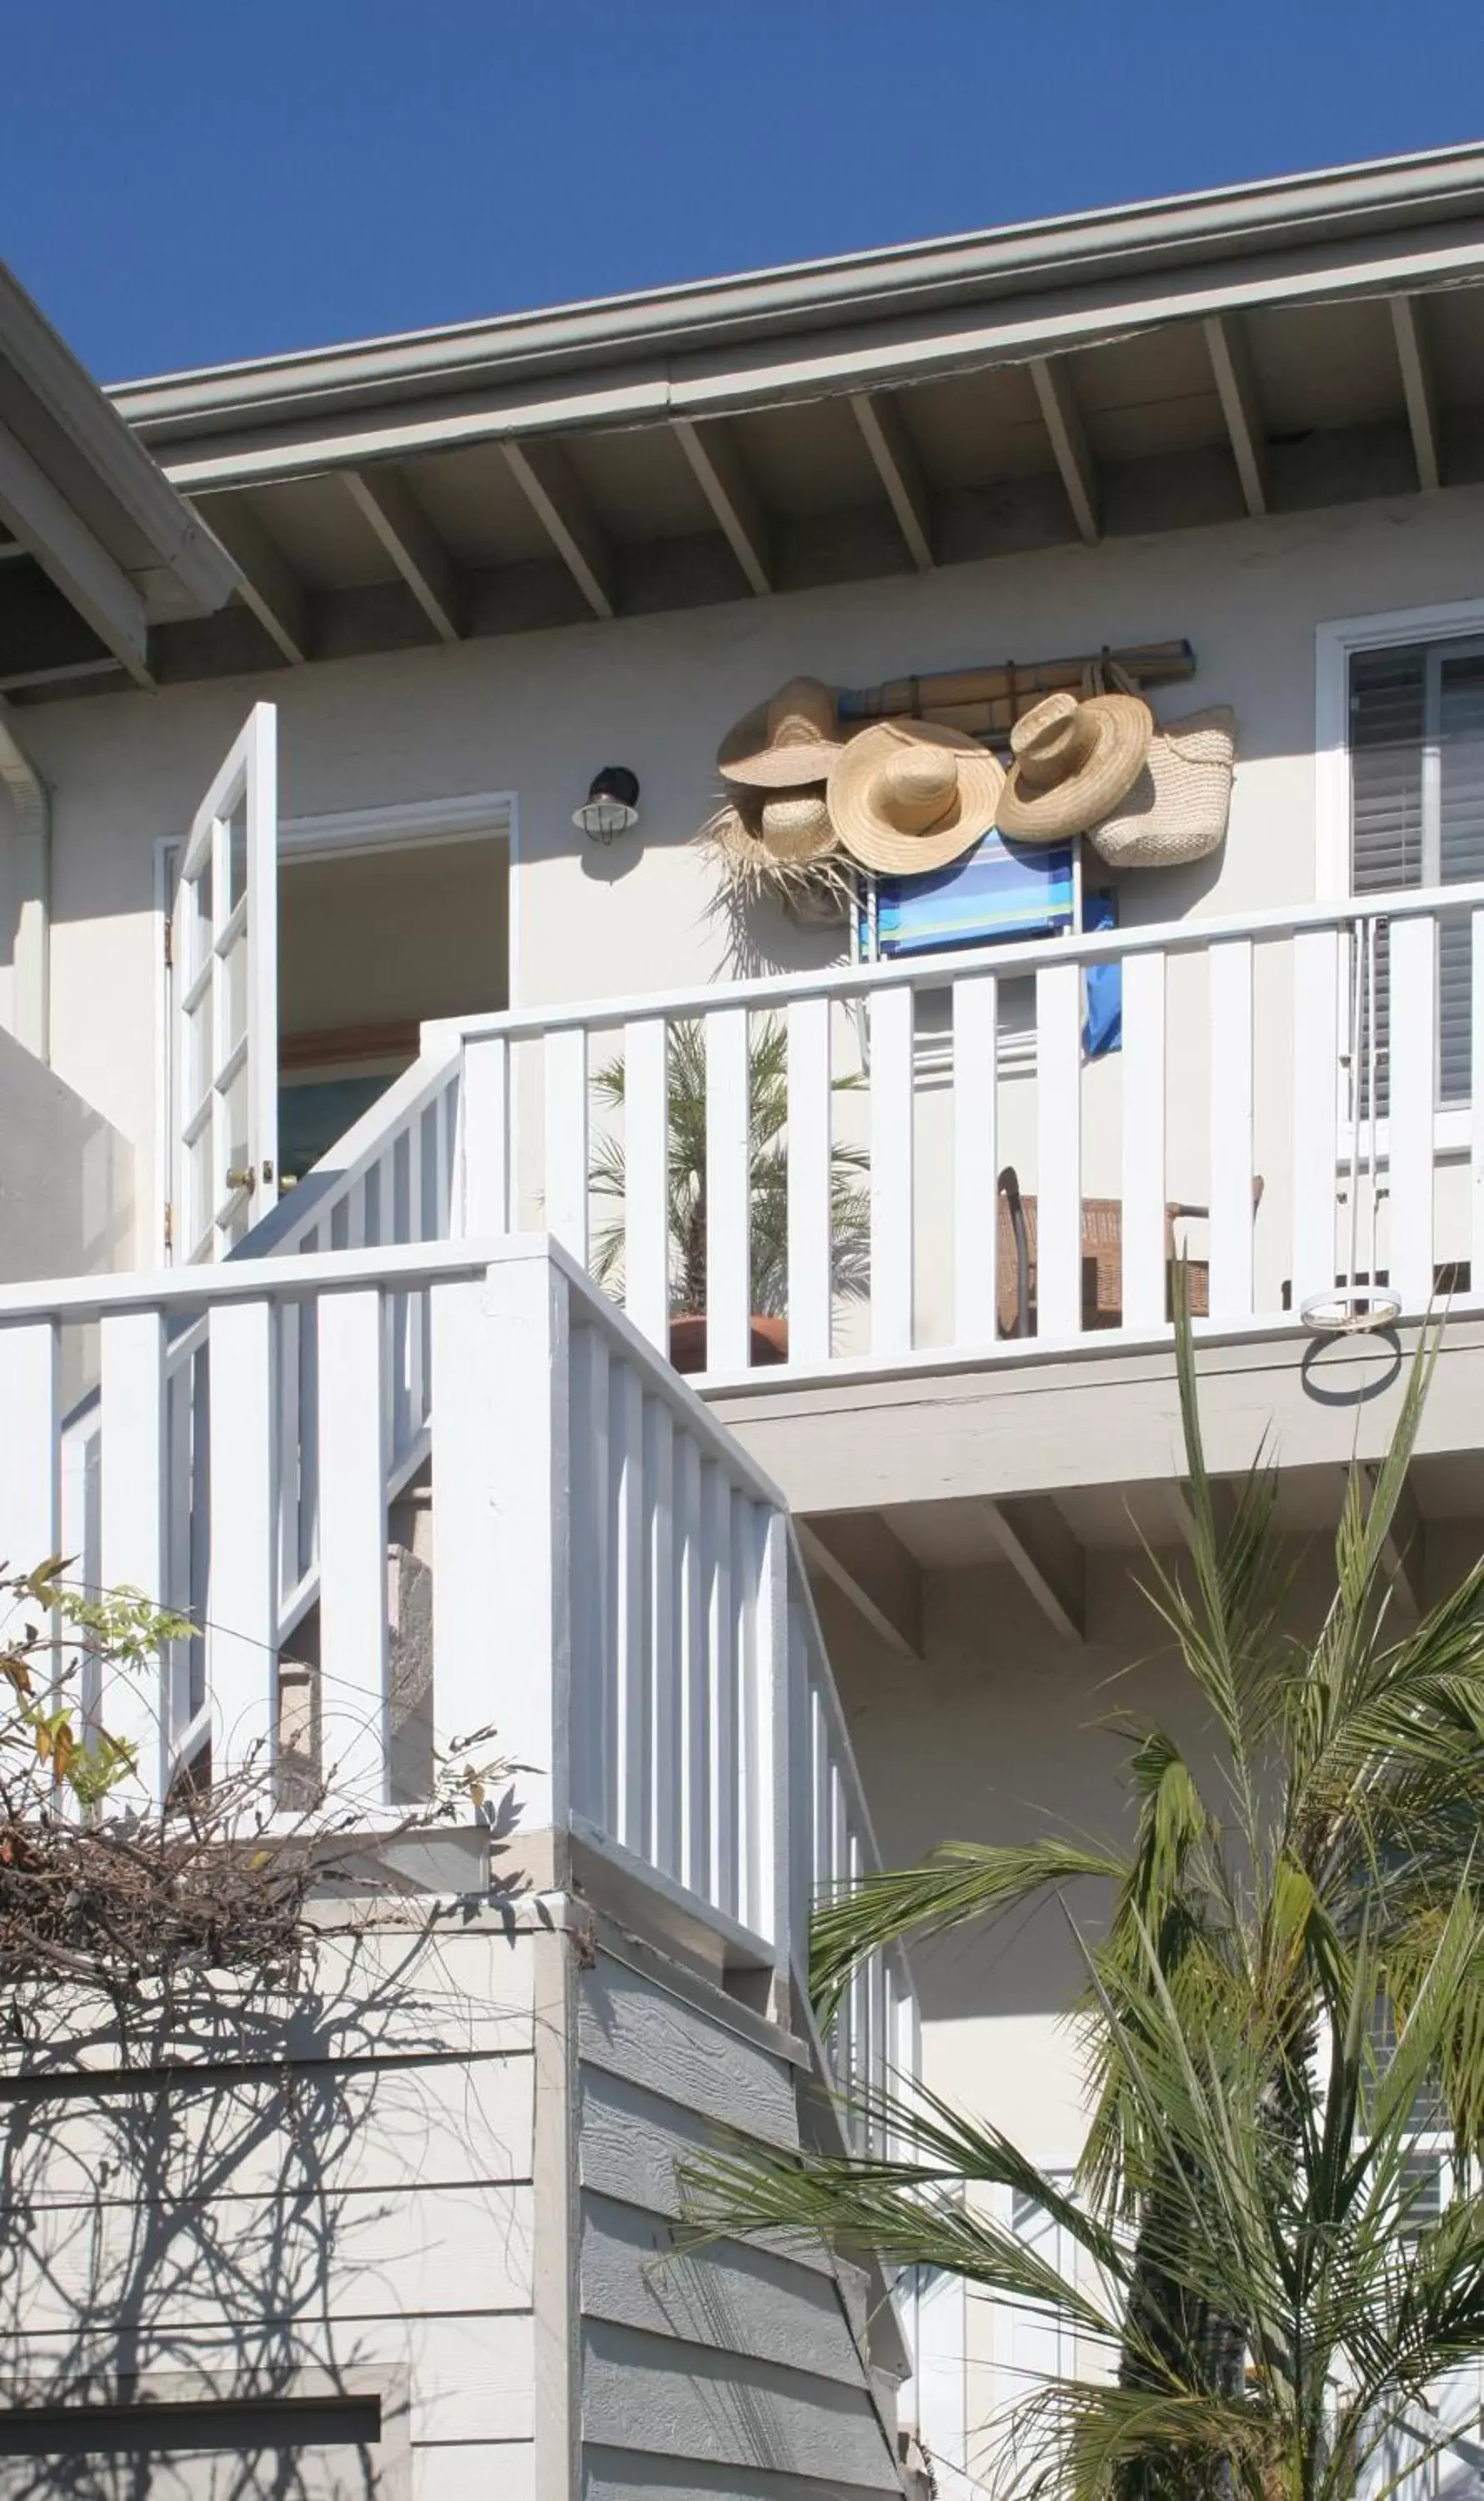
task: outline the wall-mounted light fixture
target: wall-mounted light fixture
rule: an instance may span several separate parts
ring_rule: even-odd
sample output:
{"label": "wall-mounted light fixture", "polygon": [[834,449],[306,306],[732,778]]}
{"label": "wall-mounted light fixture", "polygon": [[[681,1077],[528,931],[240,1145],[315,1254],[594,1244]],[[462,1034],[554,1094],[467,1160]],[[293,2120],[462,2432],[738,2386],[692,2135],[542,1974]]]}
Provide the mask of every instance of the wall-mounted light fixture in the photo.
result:
{"label": "wall-mounted light fixture", "polygon": [[629,768],[612,765],[602,768],[592,781],[587,799],[574,814],[573,821],[590,839],[606,844],[637,823],[640,784]]}

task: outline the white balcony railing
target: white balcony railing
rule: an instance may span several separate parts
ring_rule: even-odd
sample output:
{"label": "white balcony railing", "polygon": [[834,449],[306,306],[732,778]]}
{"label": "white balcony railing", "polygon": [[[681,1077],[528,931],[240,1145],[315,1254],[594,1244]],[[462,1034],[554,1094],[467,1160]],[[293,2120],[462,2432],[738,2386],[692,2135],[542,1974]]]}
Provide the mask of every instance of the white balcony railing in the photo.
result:
{"label": "white balcony railing", "polygon": [[[768,1027],[787,1033],[787,1113],[777,1143],[787,1186],[767,1193],[773,1217],[787,1205],[781,1304],[793,1374],[1016,1356],[1027,1341],[1068,1349],[1113,1330],[1143,1341],[1166,1330],[1175,1252],[1192,1260],[1197,1320],[1227,1331],[1290,1324],[1309,1299],[1384,1279],[1404,1313],[1425,1311],[1438,1286],[1467,1297],[1484,1282],[1484,885],[1166,924],[926,960],[519,1013],[425,1028],[424,1056],[271,1221],[271,1244],[288,1248],[547,1229],[586,1267],[598,1218],[622,1235],[623,1305],[641,1333],[662,1349],[679,1287],[668,1200],[670,1035],[682,1022],[699,1027],[705,1075],[706,1377],[717,1384],[750,1375],[755,1235],[763,1218],[750,1139],[750,1057]],[[831,1251],[832,1158],[853,1150],[868,1212],[868,1291],[840,1293]],[[1099,964],[1122,968],[1122,1049],[1089,1061],[1083,1050],[1084,977]],[[604,1144],[622,1149],[622,1201],[594,1193],[593,1157]],[[1355,987],[1379,966],[1379,1016],[1355,1023]],[[593,1089],[596,1070],[624,1060],[623,1105]]]}
{"label": "white balcony railing", "polygon": [[[718,1959],[794,1983],[801,2020],[815,1892],[877,1863],[851,1750],[781,1496],[686,1384],[558,1248],[507,1241],[350,1249],[0,1292],[0,1551],[21,1569],[60,1551],[83,1587],[131,1587],[188,1617],[192,1628],[147,1676],[118,1673],[86,1702],[100,1723],[137,1746],[141,1798],[158,1801],[181,1780],[253,1776],[256,1814],[291,1824],[319,1790],[332,1814],[383,1829],[434,1796],[438,1756],[487,1728],[475,1751],[513,1762],[511,1801],[527,1882],[562,1882],[563,1845],[712,1935]],[[909,1984],[897,1958],[863,1978],[835,2046],[842,2078],[881,2078],[916,2051]],[[400,1656],[388,1595],[388,1509],[415,1479],[431,1533],[424,1559],[431,1643]],[[76,1417],[60,1417],[57,1388],[62,1333],[97,1329],[99,1388]]]}

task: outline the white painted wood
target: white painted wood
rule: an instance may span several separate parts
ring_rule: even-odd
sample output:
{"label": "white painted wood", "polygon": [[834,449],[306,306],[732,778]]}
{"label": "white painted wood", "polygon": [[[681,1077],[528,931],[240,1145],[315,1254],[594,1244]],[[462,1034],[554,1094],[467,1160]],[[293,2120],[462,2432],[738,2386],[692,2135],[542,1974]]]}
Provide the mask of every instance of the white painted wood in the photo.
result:
{"label": "white painted wood", "polygon": [[[461,1183],[461,1233],[473,1239],[499,1236],[510,1230],[510,1189],[511,1164],[509,1047],[500,1035],[474,1038],[464,1047],[458,1099],[459,1150],[458,1161]],[[427,1238],[421,1230],[411,1238]]]}
{"label": "white painted wood", "polygon": [[930,506],[921,467],[895,397],[891,392],[852,393],[851,402],[863,439],[915,566],[923,575],[933,570]]}
{"label": "white painted wood", "polygon": [[706,1721],[709,1857],[702,1892],[706,1900],[735,1918],[737,1915],[737,1796],[740,1779],[735,1596],[732,1577],[731,1490],[727,1473],[716,1460],[706,1459],[702,1464],[701,1494],[706,1581],[706,1643],[709,1670]]}
{"label": "white painted wood", "polygon": [[1213,373],[1246,509],[1250,517],[1261,517],[1268,508],[1266,441],[1250,350],[1240,315],[1209,316],[1203,323]]}
{"label": "white painted wood", "polygon": [[[437,1280],[430,1289],[430,1371],[435,1482],[432,1511],[433,1685],[436,1741],[449,1751],[461,1751],[473,1736],[502,1717],[496,1675],[504,1599],[496,1576],[493,1439],[503,1408],[503,1388],[493,1376],[485,1277]],[[475,1749],[476,1760],[509,1743],[502,1728],[497,1747]]]}
{"label": "white painted wood", "polygon": [[615,1689],[613,1625],[613,1563],[611,1543],[609,1348],[605,1335],[593,1325],[577,1325],[572,1332],[570,1354],[570,1407],[572,1538],[576,1563],[571,1597],[573,1722],[571,1741],[571,1783],[574,1807],[605,1831],[612,1831],[610,1786],[615,1757],[617,1706]]}
{"label": "white painted wood", "polygon": [[594,615],[607,620],[617,613],[612,551],[569,458],[557,443],[531,437],[519,442],[507,437],[500,446],[512,472]]}
{"label": "white painted wood", "polygon": [[832,1334],[831,1222],[830,1206],[831,1111],[829,1006],[826,998],[794,998],[788,1007],[788,1161],[789,1320],[791,1360],[801,1364],[828,1358]]}
{"label": "white painted wood", "polygon": [[681,1744],[682,1725],[681,1682],[682,1651],[678,1569],[683,1541],[678,1542],[673,1415],[667,1403],[657,1396],[646,1400],[643,1482],[651,1711],[649,1847],[656,1866],[664,1874],[678,1879],[682,1869]]}
{"label": "white painted wood", "polygon": [[1095,544],[1100,535],[1099,501],[1096,471],[1066,357],[1032,356],[1029,360],[1030,375],[1055,458],[1080,536],[1087,544]]}
{"label": "white painted wood", "polygon": [[709,1668],[706,1650],[708,1589],[702,1455],[693,1435],[678,1431],[674,1457],[676,1531],[679,1544],[680,1684],[680,1880],[705,1898],[710,1869],[709,1791]]}
{"label": "white painted wood", "polygon": [[1426,1312],[1433,1298],[1434,1225],[1433,1127],[1436,1088],[1436,929],[1431,917],[1392,921],[1389,949],[1389,1052],[1390,1276],[1406,1314]]}
{"label": "white painted wood", "polygon": [[905,984],[874,993],[870,1002],[870,1103],[871,1351],[879,1359],[910,1351],[913,1343],[914,1257],[914,992]]}
{"label": "white painted wood", "polygon": [[548,1035],[544,1050],[545,1101],[545,1184],[543,1220],[548,1230],[586,1267],[588,1256],[589,1227],[589,1105],[586,1034],[581,1027]]}
{"label": "white painted wood", "polygon": [[45,1317],[0,1325],[0,1557],[12,1572],[27,1572],[58,1556],[60,1541],[59,1410],[59,1331],[55,1319]]}
{"label": "white painted wood", "polygon": [[224,1303],[212,1312],[210,1331],[210,1567],[207,1584],[206,1680],[213,1725],[212,1759],[215,1778],[237,1775],[266,1784],[272,1768],[278,1636],[275,1466],[277,1451],[272,1394],[275,1376],[273,1305],[266,1296],[250,1301]]}
{"label": "white painted wood", "polygon": [[837,2490],[842,2484],[899,2492],[900,2486],[882,2424],[864,2388],[849,2397],[838,2386],[773,2364],[687,2348],[683,2369],[665,2342],[603,2322],[585,2323],[583,2368],[585,2438],[590,2442],[727,2467],[816,2476]]}
{"label": "white painted wood", "polygon": [[673,2236],[663,2218],[590,2192],[584,2197],[581,2259],[583,2315],[717,2351],[776,2361],[858,2388],[864,2383],[863,2365],[835,2285],[820,2271],[731,2242],[683,2256],[672,2256]]}
{"label": "white painted wood", "polygon": [[497,1722],[501,1754],[523,1765],[520,1784],[523,1834],[563,1826],[571,1809],[570,1749],[574,1717],[572,1603],[575,1580],[590,1567],[573,1549],[569,1287],[543,1256],[504,1260],[489,1270],[486,1285],[490,1378],[497,1384],[488,1449],[488,1484],[497,1607],[494,1619],[498,1672],[488,1716]]}
{"label": "white painted wood", "polygon": [[1296,1311],[1312,1295],[1332,1292],[1336,1272],[1335,1233],[1338,1076],[1338,936],[1332,927],[1299,932],[1293,942],[1294,1016],[1293,1042],[1294,1057],[1293,1184],[1294,1200],[1293,1306]]}
{"label": "white painted wood", "polygon": [[[156,1607],[167,1593],[165,1339],[163,1315],[158,1308],[108,1315],[99,1328],[102,1421],[100,1578],[106,1590],[136,1590]],[[163,1744],[166,1715],[162,1658],[152,1653],[149,1667],[110,1672],[99,1699],[100,1717],[108,1734],[136,1749],[138,1792],[143,1803],[153,1806],[163,1795],[167,1775]]]}
{"label": "white painted wood", "polygon": [[320,1641],[323,1758],[335,1793],[380,1804],[388,1797],[389,1718],[387,1528],[388,1436],[383,1385],[383,1314],[381,1293],[374,1287],[323,1292],[319,1299],[320,1479]]}
{"label": "white painted wood", "polygon": [[786,1981],[793,1952],[806,1950],[806,1927],[794,1924],[797,1889],[793,1879],[796,1852],[801,1863],[807,1835],[794,1825],[799,1768],[794,1761],[795,1733],[800,1723],[795,1695],[790,1589],[789,1523],[785,1515],[769,1507],[754,1506],[750,1529],[760,1569],[756,1611],[756,1726],[754,1875],[745,1913],[747,1924],[774,1943],[780,1978]]}
{"label": "white painted wood", "polygon": [[643,1019],[629,1022],[624,1037],[624,1169],[625,1194],[624,1302],[628,1316],[652,1344],[664,1350],[668,1343],[670,1240],[668,1203],[669,1138],[667,1031],[664,1019]]}
{"label": "white painted wood", "polygon": [[1433,492],[1442,485],[1439,428],[1433,360],[1425,329],[1426,314],[1425,299],[1395,293],[1389,300],[1396,345],[1420,489]]}
{"label": "white painted wood", "polygon": [[239,492],[212,497],[205,508],[207,522],[238,567],[243,599],[290,667],[304,665],[310,656],[312,639],[308,602],[302,583],[247,498]]}
{"label": "white painted wood", "polygon": [[680,417],[673,429],[717,522],[725,537],[753,592],[765,596],[773,587],[767,517],[726,419],[700,425]]}
{"label": "white painted wood", "polygon": [[647,1612],[645,1382],[636,1364],[624,1362],[611,1366],[608,1456],[611,1518],[612,1644],[614,1699],[612,1766],[608,1783],[611,1833],[616,1840],[642,1857],[649,1847],[650,1666],[646,1636]]}
{"label": "white painted wood", "polygon": [[726,2022],[715,2018],[610,1955],[600,1954],[594,1967],[581,1972],[579,1985],[579,2036],[581,2055],[587,2064],[722,2125],[741,2128],[766,2143],[789,2146],[798,2143],[793,2069],[774,2054]]}
{"label": "white painted wood", "polygon": [[747,1012],[719,1006],[705,1020],[706,1071],[706,1199],[707,1370],[733,1373],[747,1369],[750,1351],[751,1279],[751,1153],[749,1028]]}
{"label": "white painted wood", "polygon": [[1164,955],[1157,952],[1130,957],[1123,970],[1122,1023],[1122,1248],[1124,1325],[1147,1330],[1162,1325],[1166,1317],[1165,1169],[1166,1105],[1166,971]]}
{"label": "white painted wood", "polygon": [[360,511],[442,642],[453,644],[459,640],[460,590],[453,559],[400,470],[383,463],[372,469],[345,471],[345,482],[353,502]]}
{"label": "white painted wood", "polygon": [[997,1197],[998,1143],[997,983],[992,974],[956,981],[952,990],[955,1332],[961,1347],[992,1343],[997,1334]]}
{"label": "white painted wood", "polygon": [[[272,705],[256,704],[193,816],[182,857],[173,917],[171,1047],[174,1117],[171,1187],[175,1257],[186,1261],[224,1257],[247,1225],[270,1214],[278,1200],[277,805],[276,710]],[[234,862],[231,819],[241,813],[245,845]]]}
{"label": "white painted wood", "polygon": [[1253,1139],[1254,1114],[1253,1002],[1253,950],[1249,941],[1230,939],[1210,950],[1210,1190],[1209,1207],[1210,1316],[1217,1320],[1243,1319],[1252,1313],[1254,1300]]}
{"label": "white painted wood", "polygon": [[1470,1277],[1474,1292],[1484,1291],[1484,911],[1475,910],[1471,917],[1471,981],[1470,1003],[1471,1021],[1469,1144],[1470,1196]]}
{"label": "white painted wood", "polygon": [[1066,1339],[1080,1334],[1082,1322],[1081,1271],[1082,1194],[1081,1176],[1081,981],[1076,965],[1062,963],[1041,969],[1036,976],[1037,1082],[1036,1090],[1038,1273],[1037,1284],[1037,1323],[1040,1339]]}

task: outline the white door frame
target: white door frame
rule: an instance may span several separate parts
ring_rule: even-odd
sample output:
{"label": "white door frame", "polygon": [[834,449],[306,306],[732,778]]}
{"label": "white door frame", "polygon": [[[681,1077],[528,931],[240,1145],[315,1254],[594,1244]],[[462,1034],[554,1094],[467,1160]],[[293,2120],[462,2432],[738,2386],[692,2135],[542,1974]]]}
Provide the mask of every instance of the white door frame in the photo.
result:
{"label": "white door frame", "polygon": [[[482,840],[505,841],[509,850],[507,1004],[520,1005],[519,794],[510,789],[389,803],[368,808],[282,818],[279,829],[279,863],[351,857],[384,850]],[[141,1230],[139,1254],[147,1264],[168,1264],[167,1212],[171,1193],[171,972],[168,960],[168,936],[177,860],[186,836],[174,832],[154,839],[152,862],[155,1063],[152,1215]]]}

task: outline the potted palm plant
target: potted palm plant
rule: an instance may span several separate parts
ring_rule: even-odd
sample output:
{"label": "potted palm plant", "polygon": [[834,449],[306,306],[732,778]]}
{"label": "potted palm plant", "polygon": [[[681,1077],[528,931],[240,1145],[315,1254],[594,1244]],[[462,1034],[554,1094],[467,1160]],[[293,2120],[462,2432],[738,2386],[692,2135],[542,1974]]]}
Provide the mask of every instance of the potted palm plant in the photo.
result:
{"label": "potted palm plant", "polygon": [[[706,1193],[706,1056],[703,1024],[697,1018],[672,1024],[668,1038],[668,1215],[670,1245],[670,1359],[683,1373],[704,1370],[706,1362],[708,1209]],[[786,1031],[778,1019],[768,1018],[759,1025],[750,1050],[749,1123],[750,1144],[752,1362],[782,1362],[788,1353],[788,1094]],[[836,1142],[830,1159],[832,1271],[835,1293],[855,1299],[867,1293],[869,1283],[869,1194],[863,1179],[869,1157],[858,1147]],[[590,1176],[594,1196],[623,1204],[626,1192],[623,1138],[608,1131],[593,1153]],[[625,1226],[621,1216],[596,1230],[593,1262],[598,1282],[611,1289],[622,1284]],[[593,1073],[592,1090],[606,1112],[620,1111],[625,1096],[624,1063],[620,1055]],[[848,1090],[858,1082],[848,1077],[834,1080],[834,1090]]]}

